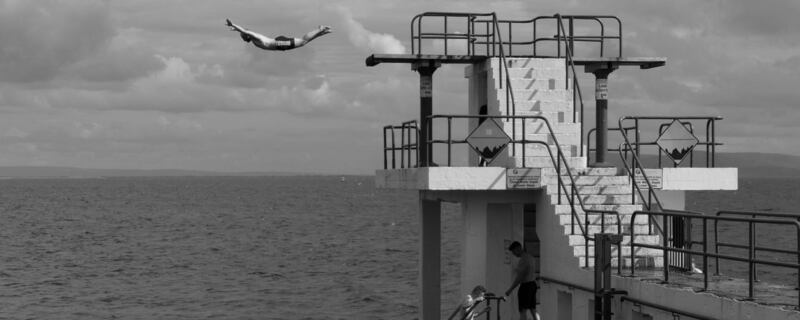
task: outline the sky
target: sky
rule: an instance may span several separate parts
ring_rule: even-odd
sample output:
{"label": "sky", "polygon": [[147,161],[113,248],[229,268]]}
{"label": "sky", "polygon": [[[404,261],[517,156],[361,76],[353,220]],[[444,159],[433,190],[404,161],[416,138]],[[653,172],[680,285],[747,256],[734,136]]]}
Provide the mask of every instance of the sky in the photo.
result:
{"label": "sky", "polygon": [[[404,64],[365,67],[365,58],[374,53],[410,53],[410,22],[414,15],[429,11],[470,12],[497,12],[499,19],[523,19],[560,14],[615,15],[623,21],[624,56],[667,57],[667,66],[652,70],[621,69],[612,73],[609,83],[609,120],[613,125],[621,115],[684,115],[723,116],[716,130],[724,152],[764,152],[800,155],[800,48],[800,2],[793,0],[746,0],[492,1],[272,0],[268,1],[152,0],[120,1],[62,0],[0,0],[0,166],[30,165],[114,169],[178,169],[232,172],[267,171],[337,174],[369,174],[382,167],[382,127],[419,117],[419,76]],[[467,85],[462,65],[443,66],[434,76],[434,113],[466,113]],[[334,32],[293,51],[269,52],[253,47],[224,25],[225,19],[269,36],[300,36],[320,25],[330,25]],[[582,86],[592,88],[591,78]]]}

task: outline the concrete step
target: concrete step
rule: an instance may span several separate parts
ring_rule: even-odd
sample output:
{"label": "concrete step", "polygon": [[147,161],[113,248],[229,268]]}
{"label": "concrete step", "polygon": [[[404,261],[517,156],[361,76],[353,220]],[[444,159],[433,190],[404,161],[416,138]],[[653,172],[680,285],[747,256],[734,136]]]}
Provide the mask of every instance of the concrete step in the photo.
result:
{"label": "concrete step", "polygon": [[[519,78],[528,79],[559,79],[564,80],[566,76],[566,72],[564,68],[541,68],[519,67],[512,67],[507,69],[507,76],[513,79],[521,79]],[[499,77],[499,72],[495,72],[491,77]],[[502,77],[506,77],[505,69]]]}
{"label": "concrete step", "polygon": [[[575,176],[617,176],[618,168],[584,168],[579,170],[577,169],[570,171]],[[542,175],[555,175],[555,168],[549,168],[542,171]],[[561,173],[566,176],[566,170],[562,168]]]}
{"label": "concrete step", "polygon": [[[571,83],[571,79],[564,82],[563,76],[557,79],[555,78],[510,78],[511,89],[536,90],[567,89],[567,83]],[[504,81],[504,85],[506,84]]]}
{"label": "concrete step", "polygon": [[[657,245],[661,245],[661,237],[656,235],[636,235],[635,237],[637,245],[638,244]],[[568,235],[570,247],[571,246],[585,245],[585,240],[583,235]],[[624,245],[630,245],[630,236],[624,235],[621,244]]]}
{"label": "concrete step", "polygon": [[506,60],[508,68],[518,68],[557,69],[566,70],[566,62],[564,58],[507,58]]}
{"label": "concrete step", "polygon": [[[525,133],[525,139],[531,141],[539,141],[544,142],[548,144],[554,144],[556,139],[560,145],[579,145],[581,141],[580,140],[581,137],[577,134],[560,133],[555,135],[555,139],[550,133]],[[515,133],[521,138],[521,130]]]}
{"label": "concrete step", "polygon": [[[634,251],[635,256],[663,257],[663,251],[659,249],[646,248],[640,247],[636,247]],[[586,256],[586,247],[582,245],[578,245],[573,247],[573,255],[577,257],[582,257]],[[621,252],[624,257],[630,257],[631,253],[631,247],[628,245],[623,245],[622,248],[622,252]],[[595,257],[595,246],[591,243],[588,248],[589,257]],[[613,257],[617,257],[617,246],[612,245],[611,249]]]}
{"label": "concrete step", "polygon": [[[513,132],[517,137],[521,137],[523,132],[527,135],[530,134],[547,134],[554,133],[560,142],[562,135],[572,135],[580,137],[580,123],[575,123],[559,122],[559,118],[548,118],[546,123],[543,119],[531,119],[519,120],[507,122],[503,122],[504,129],[511,137]],[[551,126],[548,127],[547,123]]]}
{"label": "concrete step", "polygon": [[[601,210],[614,211],[622,215],[629,215],[635,211],[642,210],[642,206],[638,204],[634,205],[628,204],[618,204],[610,205],[605,204],[601,205],[587,205],[587,209],[592,210]],[[560,205],[555,205],[555,213],[560,215],[561,214],[569,215],[573,211],[569,204],[562,204]],[[577,206],[575,209],[577,213],[581,215],[584,214],[583,210]],[[647,220],[645,218],[641,218],[637,216],[637,224],[640,218],[643,222]]]}
{"label": "concrete step", "polygon": [[[584,205],[588,205],[601,204],[605,205],[626,204],[631,204],[631,195],[619,195],[592,194],[590,195],[581,195],[580,197]],[[554,193],[550,195],[550,199],[551,203],[557,203],[559,198],[557,194]],[[570,196],[563,194],[561,196],[561,203],[568,203]],[[577,201],[577,197],[573,198]]]}
{"label": "concrete step", "polygon": [[[564,89],[532,90],[512,88],[513,96],[515,102],[530,101],[572,101],[573,99],[572,91]],[[503,99],[505,97],[505,93],[501,92],[498,92],[499,97],[501,94]]]}
{"label": "concrete step", "polygon": [[[526,156],[523,164],[523,158],[521,154],[520,150],[518,150],[518,155],[515,160],[515,166],[518,167],[541,168],[550,168],[554,167],[553,162],[549,156]],[[570,168],[574,168],[578,169],[586,167],[586,157],[570,157],[566,159]],[[544,184],[545,177],[542,177],[543,182]],[[553,180],[553,183],[556,183],[555,180]]]}
{"label": "concrete step", "polygon": [[[580,125],[580,113],[575,114],[574,120],[572,111],[557,111],[547,112],[535,110],[534,111],[528,110],[522,110],[517,107],[515,115],[520,116],[539,116],[548,119],[551,125],[558,124],[575,124]],[[526,125],[526,131],[528,131],[527,124]]]}
{"label": "concrete step", "polygon": [[[518,150],[518,154],[521,156],[529,156],[548,157],[552,154],[553,157],[556,157],[558,153],[558,148],[553,144],[545,145],[539,144],[529,143],[524,146],[524,155],[522,150]],[[566,157],[570,157],[579,156],[579,148],[575,145],[561,145],[560,147],[561,151]],[[555,174],[555,168],[547,168],[554,174]]]}
{"label": "concrete step", "polygon": [[[629,178],[626,176],[612,176],[590,175],[580,175],[578,176],[574,176],[575,184],[579,186],[630,186]],[[554,185],[558,183],[558,179],[554,176],[546,176],[542,175],[542,185]],[[585,164],[579,167],[570,165],[570,169],[579,169],[586,168]],[[563,177],[563,181],[568,184],[570,183],[569,177]]]}
{"label": "concrete step", "polygon": [[[565,101],[561,100],[557,101],[515,101],[515,107],[517,114],[524,115],[524,112],[565,112],[571,118],[573,107],[572,99]],[[505,106],[505,94],[503,93],[498,99],[501,106]],[[501,111],[505,111],[505,109],[501,107]]]}
{"label": "concrete step", "polygon": [[[587,226],[583,224],[576,224],[574,230],[574,234],[582,234],[581,229],[588,230],[588,234],[607,233],[619,233],[616,222],[615,217],[606,217],[606,225],[595,224],[591,224]],[[637,224],[633,226],[635,233],[644,235],[649,233],[648,225],[644,224]],[[570,220],[571,216],[564,216],[569,220],[561,225],[564,226],[564,234],[567,235],[573,234],[573,230]],[[631,228],[630,223],[621,223],[620,225],[623,233],[628,233]],[[582,220],[582,217],[578,216],[575,220]]]}
{"label": "concrete step", "polygon": [[[582,196],[591,195],[624,195],[628,197],[630,202],[631,191],[631,187],[628,185],[614,185],[610,186],[577,186],[577,194]],[[552,194],[557,194],[558,192],[556,183],[552,185],[547,185],[548,190],[552,190]],[[562,188],[561,193],[563,195],[572,195],[572,189],[567,187],[566,193]],[[564,177],[565,182],[569,181],[570,178]],[[554,170],[553,168],[548,170]]]}
{"label": "concrete step", "polygon": [[[599,214],[589,214],[588,218],[590,225],[600,225],[604,219],[606,225],[615,225],[617,222],[617,215],[608,214],[604,216]],[[647,219],[642,218],[640,219],[637,215],[636,223],[634,227],[637,234],[645,234],[649,232]],[[571,229],[570,225],[572,224],[573,216],[568,213],[566,214],[559,214],[558,217],[560,224]],[[632,215],[623,213],[624,214],[619,214],[620,223],[624,226],[623,231],[628,232],[630,228],[630,223]],[[584,221],[588,217],[583,213],[577,213],[574,218],[576,223],[583,225]],[[639,229],[638,226],[642,226],[646,229]]]}
{"label": "concrete step", "polygon": [[[663,257],[639,256],[641,257],[634,257],[635,265],[637,269],[655,269],[662,268],[664,264],[663,261]],[[631,262],[630,256],[623,256],[623,268],[630,268],[631,265],[630,260]],[[611,259],[611,263],[613,267],[618,267],[618,259],[616,255],[613,255]],[[585,257],[578,257],[580,267],[585,267]],[[588,258],[588,267],[593,268],[595,260],[594,258]]]}

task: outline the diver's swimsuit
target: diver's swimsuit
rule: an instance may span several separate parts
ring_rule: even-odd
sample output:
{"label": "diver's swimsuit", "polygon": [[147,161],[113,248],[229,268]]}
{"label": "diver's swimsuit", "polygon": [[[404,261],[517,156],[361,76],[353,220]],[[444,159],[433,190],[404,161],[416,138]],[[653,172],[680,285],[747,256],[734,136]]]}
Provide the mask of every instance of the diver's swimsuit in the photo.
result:
{"label": "diver's swimsuit", "polygon": [[276,50],[280,50],[282,51],[292,49],[296,47],[295,43],[295,39],[283,36],[279,36],[275,38],[275,48]]}

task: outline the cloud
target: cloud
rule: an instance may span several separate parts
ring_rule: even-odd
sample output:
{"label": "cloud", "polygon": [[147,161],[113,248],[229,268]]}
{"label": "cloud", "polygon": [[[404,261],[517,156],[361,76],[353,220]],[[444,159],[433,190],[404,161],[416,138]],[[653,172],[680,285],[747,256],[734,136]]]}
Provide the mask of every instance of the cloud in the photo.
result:
{"label": "cloud", "polygon": [[351,12],[347,8],[340,6],[337,10],[344,26],[350,42],[355,46],[362,49],[366,49],[372,52],[378,53],[397,54],[401,54],[407,52],[401,41],[389,34],[384,34],[373,32],[368,30],[359,22],[355,20]]}
{"label": "cloud", "polygon": [[107,3],[103,1],[93,1],[89,0],[71,1],[65,6],[65,1],[45,0],[43,1],[0,1],[0,65],[0,81],[13,82],[25,82],[46,81],[57,75],[62,68],[76,62],[105,46],[114,34]]}

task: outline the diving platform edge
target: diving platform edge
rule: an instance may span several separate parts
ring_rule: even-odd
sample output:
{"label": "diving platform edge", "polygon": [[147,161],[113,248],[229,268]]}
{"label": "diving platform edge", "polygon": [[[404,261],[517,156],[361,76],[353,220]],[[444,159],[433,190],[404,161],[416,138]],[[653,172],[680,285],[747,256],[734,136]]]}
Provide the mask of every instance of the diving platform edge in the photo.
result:
{"label": "diving platform edge", "polygon": [[[414,63],[422,61],[435,61],[448,64],[472,64],[484,61],[491,57],[478,55],[446,55],[424,54],[373,54],[366,58],[365,65],[371,67],[383,63]],[[649,69],[664,66],[666,62],[666,57],[573,57],[572,59],[575,65],[588,66],[596,66],[600,65],[607,66],[638,66],[642,69]],[[531,58],[535,56],[510,56],[507,58],[521,58],[526,57]]]}

